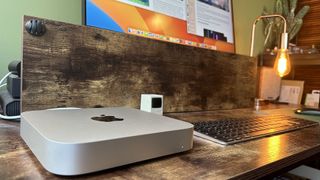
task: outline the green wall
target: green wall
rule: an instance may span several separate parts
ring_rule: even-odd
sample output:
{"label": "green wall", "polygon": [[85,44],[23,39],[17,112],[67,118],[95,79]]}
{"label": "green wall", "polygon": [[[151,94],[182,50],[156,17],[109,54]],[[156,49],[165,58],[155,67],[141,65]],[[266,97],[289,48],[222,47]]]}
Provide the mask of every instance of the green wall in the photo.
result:
{"label": "green wall", "polygon": [[82,24],[82,0],[1,0],[0,13],[0,77],[1,79],[8,71],[7,66],[11,61],[16,60],[21,60],[22,54],[22,16],[27,15],[40,17],[62,21],[71,23],[76,24]]}
{"label": "green wall", "polygon": [[[235,34],[236,52],[238,54],[249,55],[250,48],[251,34],[252,25],[256,17],[260,16],[263,10],[263,7],[266,6],[269,12],[273,11],[275,0],[233,0],[234,26],[235,30]],[[263,24],[262,20],[258,22],[256,29],[255,41],[254,52],[254,56],[263,51],[263,43],[264,39],[263,30]]]}
{"label": "green wall", "polygon": [[[0,78],[7,72],[7,64],[14,60],[21,60],[22,54],[21,45],[22,47],[22,16],[25,15],[35,16],[67,22],[75,24],[82,24],[82,9],[83,5],[82,0],[7,0],[2,2],[0,9],[0,20],[1,24],[0,33]],[[235,41],[236,43],[236,54],[249,55],[250,37],[252,24],[255,18],[260,15],[264,6],[268,7],[268,9],[272,9],[275,0],[233,0],[234,12]],[[263,49],[263,41],[264,37],[262,31],[262,21],[258,25],[256,32],[256,38],[254,51],[255,55]]]}

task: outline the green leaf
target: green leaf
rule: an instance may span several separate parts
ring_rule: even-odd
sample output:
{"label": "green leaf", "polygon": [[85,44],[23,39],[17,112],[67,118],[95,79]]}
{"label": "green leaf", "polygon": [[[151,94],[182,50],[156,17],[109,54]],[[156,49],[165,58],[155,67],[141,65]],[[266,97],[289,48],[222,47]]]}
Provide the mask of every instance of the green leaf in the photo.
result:
{"label": "green leaf", "polygon": [[297,14],[295,17],[296,18],[301,19],[307,14],[310,9],[310,6],[304,6]]}
{"label": "green leaf", "polygon": [[275,9],[275,13],[278,14],[282,14],[283,10],[282,0],[276,0]]}
{"label": "green leaf", "polygon": [[269,34],[272,28],[273,23],[271,22],[270,24],[269,22],[266,26],[264,30],[264,34],[266,37],[268,33]]}
{"label": "green leaf", "polygon": [[290,12],[293,13],[294,13],[297,5],[297,0],[290,0]]}
{"label": "green leaf", "polygon": [[288,16],[289,12],[289,7],[288,0],[282,0],[283,9],[282,7],[283,11],[283,13],[282,13],[285,18]]}
{"label": "green leaf", "polygon": [[282,7],[283,7],[282,4],[282,0],[276,0],[276,4],[274,10],[275,13],[278,14],[282,14],[282,10],[283,12]]}
{"label": "green leaf", "polygon": [[303,20],[301,19],[295,19],[294,24],[293,23],[292,27],[288,33],[289,38],[289,42],[290,41],[297,35],[301,28],[303,23]]}

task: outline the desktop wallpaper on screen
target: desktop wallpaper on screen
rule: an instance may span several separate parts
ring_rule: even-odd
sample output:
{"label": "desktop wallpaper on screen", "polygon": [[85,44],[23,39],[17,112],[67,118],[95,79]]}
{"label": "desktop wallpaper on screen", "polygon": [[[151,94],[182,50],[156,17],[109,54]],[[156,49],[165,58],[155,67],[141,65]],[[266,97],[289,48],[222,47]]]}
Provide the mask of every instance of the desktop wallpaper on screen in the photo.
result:
{"label": "desktop wallpaper on screen", "polygon": [[231,0],[86,0],[86,25],[130,34],[169,42],[221,51],[234,53],[234,40],[232,14]]}

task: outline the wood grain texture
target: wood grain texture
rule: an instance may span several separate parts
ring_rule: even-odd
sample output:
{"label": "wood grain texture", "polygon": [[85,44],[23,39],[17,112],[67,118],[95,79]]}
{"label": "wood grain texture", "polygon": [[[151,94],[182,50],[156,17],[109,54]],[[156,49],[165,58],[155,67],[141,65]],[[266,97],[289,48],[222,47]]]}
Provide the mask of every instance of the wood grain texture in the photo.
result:
{"label": "wood grain texture", "polygon": [[304,5],[308,5],[310,6],[310,10],[303,20],[303,25],[300,31],[297,36],[297,45],[302,46],[307,46],[311,47],[313,45],[320,45],[320,30],[319,25],[320,27],[320,20],[319,22],[320,16],[320,12],[319,14],[320,8],[320,4],[318,0],[299,0],[298,3],[298,9],[300,10]]}
{"label": "wood grain texture", "polygon": [[[73,25],[44,19],[47,31],[44,36],[38,37],[32,36],[25,31],[23,33],[23,74],[22,111],[67,106],[85,107],[114,106],[140,107],[140,93],[156,93],[164,95],[164,112],[172,112],[238,108],[251,106],[255,95],[256,73],[256,59],[245,56],[218,52],[210,50],[175,44],[89,27]],[[33,17],[25,17],[25,22]]]}
{"label": "wood grain texture", "polygon": [[294,71],[294,75],[293,79],[296,80],[301,80],[305,82],[304,90],[303,91],[303,103],[305,102],[306,94],[312,92],[312,90],[320,90],[320,65],[315,66],[311,65],[298,65],[300,66],[295,66]]}
{"label": "wood grain texture", "polygon": [[[73,176],[72,179],[246,179],[258,179],[277,172],[282,169],[293,165],[320,153],[320,127],[312,127],[297,131],[254,140],[229,146],[223,146],[207,141],[198,138],[194,138],[194,146],[192,150],[187,152],[146,161],[104,171],[80,176]],[[45,170],[19,136],[19,123],[0,120],[0,175],[1,179],[70,179],[70,177],[57,176],[50,173]],[[186,113],[175,113],[167,114],[170,116],[192,122],[219,118],[224,117],[237,117],[253,115],[252,109],[238,109],[236,110],[223,110],[202,112]],[[273,110],[265,111],[261,114],[270,113],[283,113],[289,115],[294,112],[291,109]]]}

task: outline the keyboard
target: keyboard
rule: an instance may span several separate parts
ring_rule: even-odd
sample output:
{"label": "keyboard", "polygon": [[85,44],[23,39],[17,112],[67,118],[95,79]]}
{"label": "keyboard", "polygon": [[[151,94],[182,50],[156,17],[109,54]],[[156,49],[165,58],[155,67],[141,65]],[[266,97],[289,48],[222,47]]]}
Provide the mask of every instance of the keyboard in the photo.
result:
{"label": "keyboard", "polygon": [[312,126],[320,125],[316,122],[302,119],[283,115],[270,115],[268,116],[255,116],[236,118],[228,118],[205,121],[193,123],[194,124],[195,136],[199,136],[199,137],[213,141],[223,145],[228,145],[250,140],[273,135],[283,133],[300,129]]}

